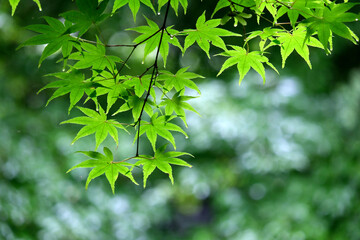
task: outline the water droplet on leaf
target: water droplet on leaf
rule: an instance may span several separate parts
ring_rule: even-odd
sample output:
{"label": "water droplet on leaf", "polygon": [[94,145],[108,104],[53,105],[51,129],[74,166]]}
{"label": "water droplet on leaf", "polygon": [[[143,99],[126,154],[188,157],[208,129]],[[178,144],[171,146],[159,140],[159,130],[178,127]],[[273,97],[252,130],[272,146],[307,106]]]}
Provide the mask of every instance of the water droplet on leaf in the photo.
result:
{"label": "water droplet on leaf", "polygon": [[144,61],[142,61],[141,64],[144,64]]}
{"label": "water droplet on leaf", "polygon": [[156,13],[159,15],[160,15],[160,12]]}

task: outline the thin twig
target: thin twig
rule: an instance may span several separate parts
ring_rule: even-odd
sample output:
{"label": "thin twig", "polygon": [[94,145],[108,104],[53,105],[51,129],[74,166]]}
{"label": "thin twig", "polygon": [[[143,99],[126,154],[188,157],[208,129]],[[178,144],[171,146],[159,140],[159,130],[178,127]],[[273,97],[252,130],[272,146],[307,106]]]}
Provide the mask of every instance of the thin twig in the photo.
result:
{"label": "thin twig", "polygon": [[162,32],[161,33],[160,39],[158,47],[156,54],[155,60],[153,65],[153,69],[149,86],[145,99],[144,98],[144,103],[140,112],[140,114],[138,120],[136,121],[138,125],[137,136],[136,156],[136,157],[139,156],[140,135],[141,121],[142,115],[144,111],[151,89],[153,85],[154,84],[158,74],[158,60],[162,41],[164,33],[166,29],[166,23],[168,15],[170,4],[170,0],[168,0],[166,11],[162,27],[158,30]]}

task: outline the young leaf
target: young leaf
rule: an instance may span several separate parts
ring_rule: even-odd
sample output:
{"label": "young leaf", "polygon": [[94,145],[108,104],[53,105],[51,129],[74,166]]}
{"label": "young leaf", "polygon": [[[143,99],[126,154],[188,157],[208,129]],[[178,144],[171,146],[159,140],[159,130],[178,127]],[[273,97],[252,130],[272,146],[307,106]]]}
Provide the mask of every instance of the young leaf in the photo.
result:
{"label": "young leaf", "polygon": [[187,155],[192,156],[191,154],[183,152],[165,152],[166,146],[165,144],[164,146],[163,146],[156,150],[155,155],[154,157],[146,155],[140,155],[135,159],[139,159],[139,161],[135,163],[135,166],[143,165],[143,173],[144,177],[143,184],[144,188],[146,187],[146,183],[148,178],[153,171],[157,168],[161,171],[169,175],[171,181],[173,185],[174,181],[172,173],[172,168],[170,164],[183,166],[192,167],[192,166],[183,160],[176,158],[180,156]]}
{"label": "young leaf", "polygon": [[111,150],[104,146],[104,151],[105,155],[98,152],[90,151],[79,151],[83,154],[90,157],[91,159],[83,161],[83,162],[73,167],[67,171],[67,173],[77,168],[94,168],[90,172],[87,179],[86,184],[86,190],[90,182],[95,178],[100,176],[105,173],[107,179],[111,187],[113,195],[115,191],[115,183],[118,177],[119,173],[129,178],[133,183],[138,184],[133,177],[130,169],[125,166],[131,166],[132,164],[121,162],[113,162],[113,155]]}
{"label": "young leaf", "polygon": [[[156,149],[157,134],[158,135],[169,141],[173,146],[176,151],[176,147],[175,140],[170,131],[174,131],[181,132],[185,137],[189,136],[178,126],[174,124],[169,122],[169,121],[175,117],[163,116],[158,117],[158,113],[156,113],[151,117],[150,122],[142,121],[141,124],[139,136],[140,134],[140,136],[146,133],[147,137],[153,147],[154,153]],[[137,139],[137,135],[136,134],[135,140]]]}
{"label": "young leaf", "polygon": [[88,117],[76,117],[60,123],[61,124],[70,123],[84,125],[80,130],[72,142],[72,145],[76,141],[81,138],[89,135],[95,133],[96,146],[95,149],[97,149],[100,144],[105,140],[108,134],[113,138],[118,146],[118,133],[117,128],[122,129],[127,132],[126,128],[120,123],[112,119],[108,119],[104,111],[100,106],[99,113],[91,109],[79,107],[77,108],[82,111]]}
{"label": "young leaf", "polygon": [[221,37],[224,36],[241,36],[240,34],[234,33],[227,30],[215,27],[221,24],[221,19],[213,19],[206,21],[205,16],[205,11],[198,19],[196,23],[196,29],[188,29],[183,31],[188,34],[185,39],[184,48],[184,52],[192,45],[196,42],[199,46],[207,55],[210,58],[209,52],[210,48],[210,43],[215,46],[220,48],[226,51],[227,49],[225,44]]}

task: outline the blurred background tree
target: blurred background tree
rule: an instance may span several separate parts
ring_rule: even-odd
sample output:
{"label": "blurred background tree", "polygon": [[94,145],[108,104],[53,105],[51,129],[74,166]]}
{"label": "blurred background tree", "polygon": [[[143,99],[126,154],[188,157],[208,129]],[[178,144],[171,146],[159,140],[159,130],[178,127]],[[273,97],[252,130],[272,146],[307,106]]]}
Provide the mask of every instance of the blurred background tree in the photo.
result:
{"label": "blurred background tree", "polygon": [[[69,103],[63,98],[43,108],[50,93],[35,94],[47,81],[43,74],[60,70],[54,59],[44,62],[42,68],[36,69],[41,52],[38,47],[29,47],[16,51],[16,47],[32,35],[23,27],[31,23],[40,22],[42,14],[31,1],[22,1],[14,17],[10,16],[10,7],[7,1],[1,1],[0,7],[0,239],[155,239],[170,239],[303,240],[307,239],[326,240],[360,240],[360,108],[360,76],[359,47],[345,40],[334,41],[335,51],[328,57],[321,51],[313,51],[311,57],[313,70],[309,70],[299,56],[291,56],[280,76],[268,72],[265,86],[256,73],[248,75],[239,88],[237,71],[229,71],[219,78],[214,78],[222,63],[220,57],[212,57],[211,64],[200,48],[192,48],[182,59],[179,52],[172,52],[168,62],[173,68],[191,66],[191,70],[207,77],[199,84],[203,95],[192,102],[203,117],[188,113],[189,140],[177,139],[179,151],[186,150],[197,157],[191,161],[192,169],[174,168],[176,180],[174,187],[162,174],[151,176],[147,189],[119,180],[117,193],[113,196],[105,178],[94,181],[86,192],[83,185],[88,171],[84,169],[65,174],[66,170],[84,158],[72,152],[89,148],[89,138],[84,138],[76,147],[69,147],[75,131],[71,126],[59,126],[58,123],[68,118],[66,110]],[[114,32],[114,25],[122,29],[134,25],[129,9],[123,8],[123,13],[102,27],[103,35],[112,43],[130,41],[135,37],[132,33]],[[55,1],[43,7],[43,12],[55,18],[59,12],[73,8],[71,1]],[[170,24],[182,25],[201,14],[196,5],[205,3],[192,1],[185,21],[170,20]],[[120,146],[125,152],[133,149],[128,138],[122,137]],[[358,23],[351,28],[359,35],[360,28]],[[212,10],[215,3],[207,3]],[[135,61],[141,62],[142,54]],[[282,63],[279,57],[277,67]]]}

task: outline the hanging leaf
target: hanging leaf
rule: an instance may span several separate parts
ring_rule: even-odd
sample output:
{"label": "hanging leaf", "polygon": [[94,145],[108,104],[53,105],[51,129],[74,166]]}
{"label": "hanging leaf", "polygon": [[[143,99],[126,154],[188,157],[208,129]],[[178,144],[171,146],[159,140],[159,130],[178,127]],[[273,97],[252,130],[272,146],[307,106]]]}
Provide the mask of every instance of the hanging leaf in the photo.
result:
{"label": "hanging leaf", "polygon": [[351,41],[356,45],[359,40],[359,38],[343,23],[357,21],[355,20],[359,18],[357,14],[348,12],[351,8],[355,6],[360,4],[360,3],[343,3],[337,4],[333,3],[328,6],[322,9],[314,12],[314,17],[307,18],[304,22],[308,26],[307,38],[309,38],[312,34],[317,33],[318,37],[324,48],[328,52],[330,38],[333,33],[343,38],[347,39]]}
{"label": "hanging leaf", "polygon": [[98,147],[107,137],[109,134],[113,138],[118,146],[118,132],[117,127],[127,132],[126,128],[120,123],[112,119],[108,119],[103,109],[100,107],[98,112],[88,108],[78,107],[78,109],[82,111],[88,117],[77,117],[61,122],[61,124],[70,123],[84,125],[80,130],[74,139],[73,138],[72,144],[81,138],[95,133],[96,146],[95,149],[99,148]]}
{"label": "hanging leaf", "polygon": [[185,88],[186,87],[195,90],[200,94],[200,91],[197,86],[192,80],[192,79],[199,78],[205,78],[202,76],[194,73],[188,72],[187,73],[188,66],[187,68],[183,68],[179,70],[174,74],[168,71],[162,70],[161,69],[160,74],[158,77],[157,81],[164,81],[164,88],[168,91],[173,90],[171,89],[175,88],[175,90],[179,92]]}
{"label": "hanging leaf", "polygon": [[[152,146],[154,151],[156,151],[156,145],[157,137],[158,135],[169,141],[173,146],[176,151],[176,147],[175,140],[170,131],[174,131],[181,132],[188,139],[188,135],[178,126],[174,124],[169,122],[171,120],[176,117],[174,116],[165,116],[165,115],[158,117],[158,113],[156,113],[151,117],[150,122],[142,121],[141,124],[140,131],[139,135],[141,136],[145,133]],[[137,135],[136,134],[135,139],[136,140],[137,139]]]}
{"label": "hanging leaf", "polygon": [[183,95],[182,91],[175,93],[174,95],[171,99],[167,98],[163,99],[159,106],[165,106],[165,113],[166,115],[170,115],[174,112],[182,119],[186,127],[187,127],[185,111],[186,110],[192,111],[200,115],[190,104],[185,101],[187,101],[192,99],[196,97],[187,96],[183,96]]}
{"label": "hanging leaf", "polygon": [[205,11],[198,19],[196,23],[196,29],[187,29],[182,32],[188,33],[185,39],[184,48],[184,52],[192,45],[196,42],[203,51],[207,54],[208,58],[210,58],[209,52],[210,48],[210,43],[215,46],[220,48],[226,51],[227,49],[225,43],[221,37],[228,36],[241,36],[240,34],[234,33],[224,29],[217,28],[221,23],[221,19],[213,19],[206,21],[205,16]]}
{"label": "hanging leaf", "polygon": [[244,48],[236,46],[231,46],[234,50],[230,50],[218,55],[226,56],[230,57],[223,64],[221,69],[218,74],[219,75],[226,69],[236,64],[237,64],[238,71],[240,75],[239,82],[240,83],[251,68],[253,69],[261,75],[265,84],[265,69],[262,63],[265,63],[271,67],[276,71],[275,67],[271,64],[265,56],[261,55],[261,53],[256,51],[251,52],[247,52]]}
{"label": "hanging leaf", "polygon": [[50,102],[50,101],[56,98],[64,95],[70,93],[70,105],[68,111],[69,113],[73,107],[78,103],[83,96],[86,91],[98,86],[102,86],[98,83],[92,82],[88,80],[84,80],[84,75],[77,71],[73,71],[69,72],[63,72],[48,74],[48,76],[53,76],[57,78],[62,79],[50,83],[38,91],[38,93],[45,89],[52,88],[58,88],[52,95],[47,102],[46,107]]}
{"label": "hanging leaf", "polygon": [[128,167],[133,165],[128,163],[122,162],[113,162],[113,155],[110,149],[104,146],[104,150],[105,155],[98,152],[92,151],[79,151],[87,156],[91,158],[91,159],[83,161],[83,162],[73,167],[67,171],[67,173],[75,169],[80,168],[94,168],[90,172],[87,179],[86,184],[86,190],[90,182],[94,179],[100,176],[105,173],[107,179],[111,187],[113,194],[115,193],[115,183],[119,175],[119,173],[130,179],[133,183],[138,184],[133,177],[131,171]]}
{"label": "hanging leaf", "polygon": [[148,178],[153,171],[157,168],[161,171],[169,175],[169,177],[173,185],[174,181],[172,172],[172,168],[170,164],[182,166],[193,167],[182,159],[176,158],[180,156],[187,155],[192,156],[191,154],[183,152],[165,152],[166,146],[165,145],[156,150],[154,157],[147,155],[141,155],[135,158],[139,160],[139,161],[135,163],[135,166],[143,165],[143,174],[144,178],[143,183],[144,188],[146,187],[146,183]]}
{"label": "hanging leaf", "polygon": [[308,38],[306,38],[306,36],[307,32],[305,27],[303,26],[299,26],[292,32],[283,32],[278,34],[279,37],[277,39],[280,43],[281,48],[282,66],[284,68],[286,60],[291,53],[295,50],[306,62],[311,69],[311,63],[309,57],[309,50],[308,46],[313,46],[321,48],[323,48],[322,44],[316,39],[312,37]]}
{"label": "hanging leaf", "polygon": [[121,112],[126,112],[124,111],[132,110],[132,115],[135,122],[139,119],[143,106],[146,113],[150,116],[152,116],[153,111],[151,107],[149,99],[145,104],[145,107],[144,104],[144,99],[140,98],[137,96],[129,96],[125,103],[113,114],[113,116]]}

